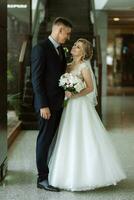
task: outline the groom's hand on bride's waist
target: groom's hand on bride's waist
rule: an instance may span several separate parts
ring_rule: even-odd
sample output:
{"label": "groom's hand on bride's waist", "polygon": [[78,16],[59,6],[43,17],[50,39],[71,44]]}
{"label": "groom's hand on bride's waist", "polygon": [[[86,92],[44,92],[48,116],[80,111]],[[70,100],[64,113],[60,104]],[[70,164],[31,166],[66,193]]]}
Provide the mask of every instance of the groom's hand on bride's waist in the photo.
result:
{"label": "groom's hand on bride's waist", "polygon": [[40,116],[45,119],[49,120],[51,116],[51,113],[49,107],[43,107],[45,108],[41,108],[40,111]]}

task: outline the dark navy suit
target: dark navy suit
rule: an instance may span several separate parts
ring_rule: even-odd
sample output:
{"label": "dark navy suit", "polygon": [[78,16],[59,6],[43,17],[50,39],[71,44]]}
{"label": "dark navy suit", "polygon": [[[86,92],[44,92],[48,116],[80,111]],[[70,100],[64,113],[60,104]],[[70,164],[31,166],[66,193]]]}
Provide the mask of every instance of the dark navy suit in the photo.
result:
{"label": "dark navy suit", "polygon": [[[59,87],[59,79],[62,74],[65,73],[66,67],[66,61],[64,53],[64,51],[62,48],[62,61],[56,50],[54,46],[49,39],[47,39],[42,42],[38,44],[33,48],[32,53],[31,59],[32,67],[32,82],[34,94],[34,102],[35,108],[38,114],[39,122],[39,134],[37,138],[36,153],[36,159],[39,179],[40,181],[46,179],[48,176],[49,171],[48,169],[47,160],[49,148],[54,136],[59,123],[62,111],[62,107],[64,98],[64,93],[63,89]],[[40,117],[39,112],[40,114],[40,108],[44,108],[42,107],[49,107],[51,112],[51,116],[49,120],[46,120]]]}

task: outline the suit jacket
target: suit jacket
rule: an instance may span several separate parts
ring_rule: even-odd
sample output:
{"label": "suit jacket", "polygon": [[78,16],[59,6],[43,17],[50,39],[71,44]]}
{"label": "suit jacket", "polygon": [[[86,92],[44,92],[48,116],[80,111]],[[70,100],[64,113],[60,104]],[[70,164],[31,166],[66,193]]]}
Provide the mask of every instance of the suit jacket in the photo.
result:
{"label": "suit jacket", "polygon": [[49,39],[46,39],[40,43],[35,46],[32,50],[31,62],[32,82],[34,94],[34,103],[37,113],[41,108],[45,107],[49,107],[51,111],[52,110],[57,110],[61,108],[63,103],[64,97],[64,91],[63,89],[59,87],[59,81],[60,77],[64,72],[65,74],[66,66],[66,61],[64,52],[63,48],[63,60],[61,61],[59,56],[56,51],[55,48]]}

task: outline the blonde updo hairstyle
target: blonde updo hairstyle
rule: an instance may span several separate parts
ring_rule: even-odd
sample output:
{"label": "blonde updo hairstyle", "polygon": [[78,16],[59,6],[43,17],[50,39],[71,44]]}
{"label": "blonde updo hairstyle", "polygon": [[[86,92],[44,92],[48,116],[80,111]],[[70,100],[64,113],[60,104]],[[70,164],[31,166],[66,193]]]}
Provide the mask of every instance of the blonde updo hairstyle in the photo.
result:
{"label": "blonde updo hairstyle", "polygon": [[93,47],[91,43],[91,41],[90,43],[87,39],[81,38],[80,37],[77,41],[77,42],[81,42],[83,45],[83,53],[82,60],[87,60],[92,58],[93,54]]}

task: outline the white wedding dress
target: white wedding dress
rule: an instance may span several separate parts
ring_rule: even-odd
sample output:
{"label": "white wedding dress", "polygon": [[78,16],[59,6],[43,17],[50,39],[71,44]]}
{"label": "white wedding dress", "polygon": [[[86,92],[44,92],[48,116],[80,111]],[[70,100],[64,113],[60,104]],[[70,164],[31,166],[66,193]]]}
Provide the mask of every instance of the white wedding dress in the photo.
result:
{"label": "white wedding dress", "polygon": [[[94,85],[94,90],[91,94],[69,100],[66,106],[63,111],[59,127],[56,142],[49,163],[49,184],[56,187],[67,190],[76,191],[80,191],[89,190],[101,187],[112,185],[116,185],[116,183],[126,178],[126,176],[122,169],[120,162],[117,156],[113,146],[107,133],[95,109],[96,99],[95,92],[95,82]],[[78,66],[78,68],[70,73],[72,73],[79,76],[82,80],[81,69],[87,66],[92,74],[92,78],[94,82],[93,73],[89,64],[83,63]]]}

